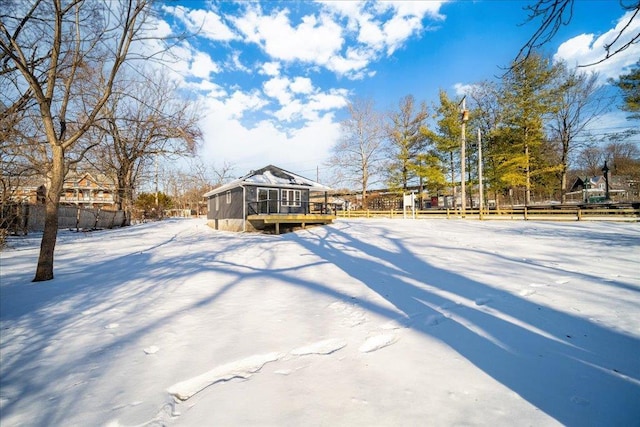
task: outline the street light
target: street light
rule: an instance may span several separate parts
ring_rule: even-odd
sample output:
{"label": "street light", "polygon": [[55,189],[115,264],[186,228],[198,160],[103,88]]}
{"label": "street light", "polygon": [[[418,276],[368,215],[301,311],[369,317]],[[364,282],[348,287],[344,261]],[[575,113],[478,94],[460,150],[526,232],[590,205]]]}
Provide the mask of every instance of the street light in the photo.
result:
{"label": "street light", "polygon": [[466,94],[462,99],[459,105],[461,105],[461,213],[463,218],[465,217],[466,203],[466,197],[465,178],[466,172],[465,168],[466,164],[466,142],[465,127],[466,123],[469,119],[469,113],[466,107]]}
{"label": "street light", "polygon": [[602,170],[605,180],[605,186],[606,190],[605,197],[605,201],[606,201],[610,200],[609,183],[608,175],[609,169],[607,165],[607,161],[605,160]]}

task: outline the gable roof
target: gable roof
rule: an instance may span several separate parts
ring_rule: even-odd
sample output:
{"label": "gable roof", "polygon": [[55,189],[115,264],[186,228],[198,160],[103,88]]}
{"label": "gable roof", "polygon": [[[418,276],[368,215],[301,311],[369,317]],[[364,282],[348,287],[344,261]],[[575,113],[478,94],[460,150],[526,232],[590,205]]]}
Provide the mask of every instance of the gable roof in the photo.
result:
{"label": "gable roof", "polygon": [[284,188],[293,188],[308,189],[311,191],[326,191],[331,190],[331,188],[278,167],[269,165],[258,170],[252,171],[245,175],[229,183],[205,193],[202,197],[209,197],[240,186],[247,185]]}

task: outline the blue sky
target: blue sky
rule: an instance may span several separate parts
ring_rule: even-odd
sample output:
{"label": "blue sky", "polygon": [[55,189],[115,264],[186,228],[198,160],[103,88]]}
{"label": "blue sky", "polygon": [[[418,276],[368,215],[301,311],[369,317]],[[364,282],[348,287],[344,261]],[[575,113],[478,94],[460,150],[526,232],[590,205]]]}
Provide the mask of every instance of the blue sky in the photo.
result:
{"label": "blue sky", "polygon": [[[225,162],[233,164],[236,176],[271,163],[312,178],[318,169],[322,180],[329,151],[340,135],[340,122],[345,116],[344,106],[353,97],[372,98],[381,112],[394,109],[402,97],[409,94],[431,106],[441,88],[453,97],[461,95],[466,85],[497,78],[534,31],[536,23],[526,24],[527,11],[523,9],[534,1],[337,1],[316,2],[304,1],[183,1],[167,0],[161,5],[156,32],[161,35],[177,34],[184,30],[198,33],[171,49],[178,60],[171,66],[182,87],[199,98],[203,115],[202,126],[205,138],[201,154],[205,163],[220,166]],[[576,0],[572,22],[561,29],[546,49],[546,53],[567,60],[568,64],[589,63],[603,55],[602,44],[611,38],[624,13],[617,0]],[[617,76],[640,58],[640,45],[636,44],[622,54],[598,66],[586,69],[600,72],[602,82]],[[626,125],[624,115],[614,110],[597,124],[601,129]],[[640,19],[636,18],[629,33],[636,34],[640,29]]]}

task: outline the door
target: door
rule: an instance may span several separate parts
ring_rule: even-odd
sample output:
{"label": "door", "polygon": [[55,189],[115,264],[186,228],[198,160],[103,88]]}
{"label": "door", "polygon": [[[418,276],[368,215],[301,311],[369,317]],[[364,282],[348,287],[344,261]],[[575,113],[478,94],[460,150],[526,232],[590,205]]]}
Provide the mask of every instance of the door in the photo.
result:
{"label": "door", "polygon": [[257,193],[258,197],[258,214],[278,214],[278,193],[279,193],[277,189],[271,189],[259,188]]}

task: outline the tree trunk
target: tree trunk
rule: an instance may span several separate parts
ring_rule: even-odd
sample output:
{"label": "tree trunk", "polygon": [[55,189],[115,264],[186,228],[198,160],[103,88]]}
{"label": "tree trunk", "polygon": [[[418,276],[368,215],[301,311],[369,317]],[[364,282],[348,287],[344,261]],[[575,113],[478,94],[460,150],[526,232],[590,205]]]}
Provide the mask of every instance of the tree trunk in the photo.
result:
{"label": "tree trunk", "polygon": [[455,206],[455,202],[457,193],[456,189],[455,180],[455,170],[453,152],[449,152],[451,173],[451,178],[452,194],[454,206]]}
{"label": "tree trunk", "polygon": [[526,181],[525,202],[525,206],[529,206],[531,203],[531,178],[530,167],[529,148],[528,137],[528,133],[525,129],[525,158],[526,166],[525,164]]}
{"label": "tree trunk", "polygon": [[563,204],[566,203],[567,181],[567,169],[569,146],[569,138],[564,136],[563,137],[562,146],[562,150],[561,167],[562,167],[561,174],[560,185],[561,197],[561,201]]}
{"label": "tree trunk", "polygon": [[54,145],[52,152],[52,160],[51,181],[45,201],[45,222],[44,229],[36,272],[33,282],[45,281],[53,279],[54,250],[56,245],[58,226],[58,207],[63,186],[65,173],[64,168],[64,149],[58,145]]}

